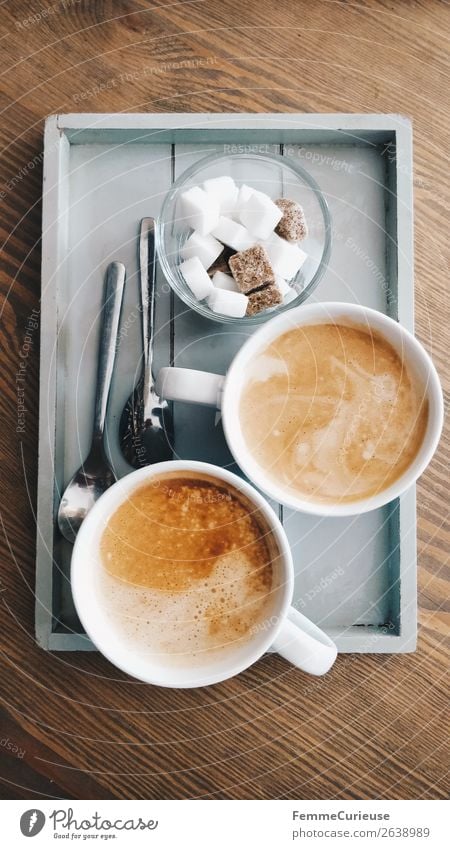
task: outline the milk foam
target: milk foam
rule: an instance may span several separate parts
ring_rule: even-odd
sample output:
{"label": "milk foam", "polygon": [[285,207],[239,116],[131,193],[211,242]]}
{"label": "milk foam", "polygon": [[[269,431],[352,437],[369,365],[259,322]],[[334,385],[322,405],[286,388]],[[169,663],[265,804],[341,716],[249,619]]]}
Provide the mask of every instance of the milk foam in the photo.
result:
{"label": "milk foam", "polygon": [[188,665],[210,662],[213,656],[227,651],[247,640],[261,621],[269,615],[272,603],[271,588],[263,588],[254,578],[254,566],[242,551],[236,551],[225,555],[217,560],[210,575],[183,592],[173,593],[129,584],[109,574],[104,568],[100,570],[99,589],[109,616],[132,651],[157,663]]}
{"label": "milk foam", "polygon": [[191,663],[193,658],[197,660],[211,660],[211,652],[225,651],[233,648],[243,640],[247,639],[253,625],[263,618],[270,606],[270,591],[263,592],[252,586],[252,567],[243,552],[238,552],[224,556],[217,561],[210,576],[199,585],[179,593],[170,593],[127,584],[102,570],[100,588],[108,613],[133,651],[164,663]]}
{"label": "milk foam", "polygon": [[205,475],[192,472],[167,472],[136,489],[110,518],[100,540],[100,591],[109,617],[133,652],[158,662],[189,664],[210,661],[211,655],[231,651],[252,637],[255,627],[271,613],[272,597],[274,544],[265,520],[251,502],[232,486]]}
{"label": "milk foam", "polygon": [[427,408],[418,389],[410,378],[403,363],[388,342],[362,328],[339,327],[332,325],[317,325],[288,331],[253,359],[241,398],[240,415],[242,430],[249,450],[265,471],[278,483],[307,497],[329,500],[338,500],[365,497],[388,485],[401,474],[418,450],[426,426]]}

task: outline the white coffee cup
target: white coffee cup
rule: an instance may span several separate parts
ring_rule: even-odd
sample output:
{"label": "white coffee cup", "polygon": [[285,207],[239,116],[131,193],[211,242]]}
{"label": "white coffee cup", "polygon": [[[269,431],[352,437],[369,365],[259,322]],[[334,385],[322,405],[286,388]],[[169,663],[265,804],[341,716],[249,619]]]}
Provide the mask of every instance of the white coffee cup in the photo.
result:
{"label": "white coffee cup", "polygon": [[[226,376],[180,368],[161,368],[157,381],[157,391],[160,396],[170,400],[213,406],[221,410],[224,433],[229,447],[237,463],[249,479],[262,491],[276,501],[302,512],[323,516],[348,516],[362,513],[381,507],[405,492],[417,480],[429,463],[438,445],[443,423],[443,398],[438,375],[430,357],[422,346],[409,331],[383,313],[363,306],[338,302],[330,302],[304,305],[282,313],[265,323],[246,341],[233,360]],[[302,498],[269,477],[253,457],[246,444],[240,424],[239,415],[240,396],[246,380],[247,368],[255,356],[285,332],[296,327],[321,323],[357,325],[377,331],[392,345],[405,363],[413,379],[415,379],[428,402],[428,423],[422,444],[412,463],[395,482],[375,495],[350,501],[331,503]]]}
{"label": "white coffee cup", "polygon": [[[324,675],[334,663],[337,653],[336,646],[323,631],[291,606],[294,587],[294,572],[291,552],[285,532],[277,516],[264,497],[248,483],[229,471],[210,464],[194,461],[169,461],[146,467],[133,472],[120,480],[104,493],[88,514],[77,535],[71,562],[71,586],[76,609],[87,634],[99,650],[116,666],[138,679],[158,686],[184,688],[210,685],[231,677],[246,669],[268,651],[275,651],[302,670],[314,675]],[[201,666],[190,665],[176,666],[161,661],[156,663],[131,650],[105,608],[99,584],[99,573],[103,568],[100,558],[100,539],[109,519],[126,499],[143,484],[162,474],[177,471],[202,473],[231,485],[244,494],[266,520],[279,554],[274,560],[274,580],[273,607],[264,622],[256,623],[249,640]]]}

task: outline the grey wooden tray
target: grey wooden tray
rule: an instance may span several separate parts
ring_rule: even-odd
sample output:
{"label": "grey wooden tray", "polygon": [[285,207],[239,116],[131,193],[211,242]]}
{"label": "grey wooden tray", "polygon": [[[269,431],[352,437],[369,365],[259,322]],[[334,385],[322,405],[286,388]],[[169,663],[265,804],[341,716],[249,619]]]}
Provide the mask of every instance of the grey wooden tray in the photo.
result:
{"label": "grey wooden tray", "polygon": [[[43,648],[53,650],[86,650],[94,648],[81,629],[73,606],[69,580],[71,549],[56,528],[55,517],[61,491],[86,454],[91,430],[98,324],[103,278],[107,264],[114,259],[126,263],[128,278],[108,423],[109,452],[118,476],[131,471],[120,454],[117,438],[117,420],[139,370],[140,343],[136,251],[137,224],[142,216],[157,216],[165,194],[174,178],[200,157],[214,151],[275,150],[307,167],[326,194],[333,218],[333,248],[329,267],[311,300],[356,301],[386,312],[412,330],[413,324],[411,126],[406,118],[392,115],[111,114],[52,115],[46,122],[44,166],[40,418],[36,583],[36,639]],[[296,571],[295,604],[333,637],[341,652],[402,652],[414,650],[416,639],[416,541],[415,494],[413,489],[383,509],[349,519],[319,519],[278,507],[292,546]],[[176,298],[160,273],[158,277],[156,366],[171,364],[220,372],[225,369],[246,335],[198,317]],[[219,424],[215,425],[214,411],[180,404],[175,405],[175,448],[177,456],[225,464],[232,463]]]}

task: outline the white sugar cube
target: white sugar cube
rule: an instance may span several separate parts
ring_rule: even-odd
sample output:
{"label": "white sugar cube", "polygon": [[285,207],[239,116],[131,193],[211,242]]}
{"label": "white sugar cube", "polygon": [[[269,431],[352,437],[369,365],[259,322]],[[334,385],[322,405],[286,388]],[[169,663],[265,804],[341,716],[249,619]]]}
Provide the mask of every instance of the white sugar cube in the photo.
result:
{"label": "white sugar cube", "polygon": [[203,236],[197,231],[194,231],[185,242],[180,252],[183,259],[189,259],[197,255],[205,269],[209,268],[218,257],[223,249],[223,245],[210,234]]}
{"label": "white sugar cube", "polygon": [[239,190],[237,201],[238,204],[244,205],[255,191],[255,190],[246,184],[242,184]]}
{"label": "white sugar cube", "polygon": [[281,294],[283,298],[293,291],[291,287],[286,280],[279,275],[275,275],[275,283]]}
{"label": "white sugar cube", "polygon": [[219,289],[214,289],[208,298],[208,305],[213,312],[235,318],[243,317],[246,313],[248,302],[247,296],[241,293]]}
{"label": "white sugar cube", "polygon": [[210,295],[214,290],[212,282],[208,274],[197,255],[186,260],[180,264],[179,268],[188,286],[195,298],[202,300]]}
{"label": "white sugar cube", "polygon": [[267,240],[263,244],[268,254],[275,273],[286,280],[292,279],[297,273],[307,258],[307,254],[300,249],[297,245],[289,242],[275,234],[271,234],[273,235]]}
{"label": "white sugar cube", "polygon": [[238,292],[239,291],[236,282],[232,276],[221,271],[216,271],[212,278],[212,282],[214,286],[219,289]]}
{"label": "white sugar cube", "polygon": [[238,189],[233,179],[229,176],[206,179],[203,183],[203,188],[206,193],[218,202],[220,213],[229,213],[234,209],[237,199],[238,193]]}
{"label": "white sugar cube", "polygon": [[258,191],[254,191],[243,205],[239,213],[240,220],[258,239],[267,239],[273,231],[275,227],[281,219],[283,213],[275,203],[270,199],[268,195]]}
{"label": "white sugar cube", "polygon": [[288,282],[278,275],[275,275],[275,282],[283,298],[283,302],[286,304],[289,303],[297,297],[298,293]]}
{"label": "white sugar cube", "polygon": [[243,208],[255,190],[246,184],[242,184],[238,191],[236,202],[233,210],[232,215],[238,221],[240,212]]}
{"label": "white sugar cube", "polygon": [[182,222],[195,230],[199,231],[200,235],[207,235],[216,225],[219,218],[219,204],[216,198],[199,187],[195,186],[180,194],[180,206]]}
{"label": "white sugar cube", "polygon": [[218,239],[226,245],[237,251],[245,250],[250,247],[255,243],[255,239],[245,227],[229,218],[224,216],[220,216],[218,223],[212,232],[214,237]]}

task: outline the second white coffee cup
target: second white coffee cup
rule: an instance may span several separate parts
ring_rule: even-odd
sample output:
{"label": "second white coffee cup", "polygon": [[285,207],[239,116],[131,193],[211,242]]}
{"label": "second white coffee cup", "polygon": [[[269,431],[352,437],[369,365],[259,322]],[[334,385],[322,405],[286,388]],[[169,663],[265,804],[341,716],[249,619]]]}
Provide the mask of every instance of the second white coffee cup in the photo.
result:
{"label": "second white coffee cup", "polygon": [[[258,488],[276,501],[303,512],[323,516],[345,516],[363,513],[383,506],[406,491],[424,471],[436,449],[443,425],[443,399],[438,375],[430,357],[422,346],[409,331],[383,313],[358,305],[335,302],[303,305],[280,314],[267,322],[246,341],[234,359],[226,376],[182,368],[161,368],[157,381],[157,393],[166,399],[216,407],[221,410],[225,436],[235,460],[247,476]],[[391,485],[371,497],[332,503],[303,498],[268,476],[252,456],[244,439],[239,418],[240,399],[248,368],[254,357],[285,332],[296,327],[319,324],[358,325],[379,333],[392,345],[420,386],[422,397],[428,402],[428,420],[424,439],[416,456],[404,473]]]}

